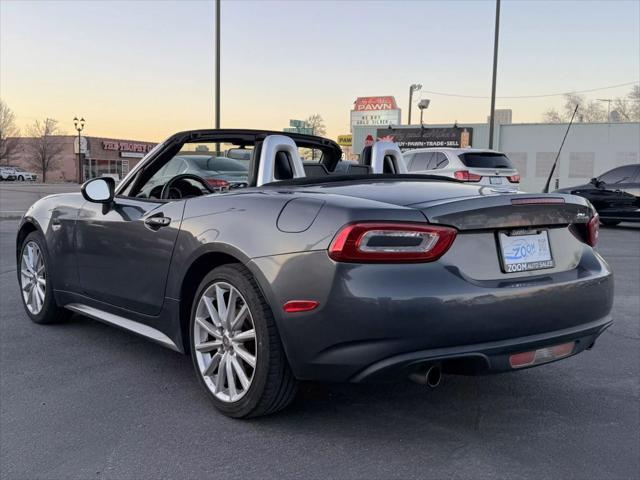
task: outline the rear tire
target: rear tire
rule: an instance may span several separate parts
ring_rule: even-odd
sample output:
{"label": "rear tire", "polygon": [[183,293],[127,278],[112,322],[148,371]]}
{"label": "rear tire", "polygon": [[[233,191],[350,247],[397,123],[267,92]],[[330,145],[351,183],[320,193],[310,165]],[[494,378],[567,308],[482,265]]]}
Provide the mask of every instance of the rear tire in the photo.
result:
{"label": "rear tire", "polygon": [[18,181],[22,182],[24,181],[24,177],[22,176],[18,176]]}
{"label": "rear tire", "polygon": [[44,238],[38,230],[27,235],[22,244],[17,265],[21,299],[27,315],[34,323],[45,324],[57,323],[65,320],[72,314],[67,310],[58,306],[54,298],[52,280],[49,275],[50,261]]}
{"label": "rear tire", "polygon": [[238,418],[256,417],[273,413],[285,407],[294,399],[297,388],[297,384],[287,361],[271,310],[250,272],[242,265],[232,264],[219,267],[210,272],[200,283],[192,305],[190,321],[190,346],[192,359],[198,380],[206,391],[218,410],[229,417]]}

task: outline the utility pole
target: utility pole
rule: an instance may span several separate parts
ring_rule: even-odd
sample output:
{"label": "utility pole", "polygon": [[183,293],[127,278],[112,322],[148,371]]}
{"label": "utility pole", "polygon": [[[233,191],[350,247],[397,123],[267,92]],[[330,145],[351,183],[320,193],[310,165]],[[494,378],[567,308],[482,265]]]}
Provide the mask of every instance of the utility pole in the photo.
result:
{"label": "utility pole", "polygon": [[611,101],[612,103],[613,99],[596,99],[599,101],[603,102],[607,102],[608,106],[607,111],[607,123],[610,123],[610,119]]}
{"label": "utility pole", "polygon": [[[216,31],[215,34],[216,38],[215,65],[215,128],[220,130],[220,54],[221,50],[220,46],[221,40],[221,0],[216,0],[216,20],[215,27]],[[216,155],[220,155],[220,145],[219,142],[216,146]]]}
{"label": "utility pole", "polygon": [[496,84],[497,70],[498,50],[499,30],[500,8],[500,0],[496,0],[495,28],[494,37],[494,47],[493,70],[490,117],[489,134],[489,149],[493,149],[494,127],[495,106]]}

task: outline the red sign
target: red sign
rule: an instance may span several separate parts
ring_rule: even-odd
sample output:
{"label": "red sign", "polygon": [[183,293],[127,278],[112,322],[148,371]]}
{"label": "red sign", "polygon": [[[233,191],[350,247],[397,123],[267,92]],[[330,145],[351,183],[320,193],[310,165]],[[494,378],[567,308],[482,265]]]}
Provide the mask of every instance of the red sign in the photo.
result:
{"label": "red sign", "polygon": [[394,110],[398,108],[394,96],[382,96],[380,97],[358,97],[355,102],[354,107],[354,111],[364,111],[387,110]]}
{"label": "red sign", "polygon": [[106,150],[132,152],[146,153],[152,149],[154,145],[150,144],[146,144],[130,142],[107,141],[103,141],[102,144],[104,150]]}

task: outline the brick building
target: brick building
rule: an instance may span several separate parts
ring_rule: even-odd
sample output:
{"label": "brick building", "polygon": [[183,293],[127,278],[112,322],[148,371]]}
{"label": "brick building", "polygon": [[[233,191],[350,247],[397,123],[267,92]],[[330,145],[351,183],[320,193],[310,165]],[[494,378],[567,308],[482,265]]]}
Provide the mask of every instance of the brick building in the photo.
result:
{"label": "brick building", "polygon": [[[82,166],[78,166],[78,137],[69,135],[51,137],[50,141],[55,144],[54,150],[59,152],[46,173],[46,183],[83,182],[89,179],[106,175],[113,176],[121,180],[141,158],[157,144],[141,141],[85,136],[81,136],[80,149]],[[19,138],[17,147],[9,159],[9,165],[19,166],[38,174],[38,179],[42,180],[42,172],[34,161],[34,156],[30,144],[39,139],[27,138]]]}

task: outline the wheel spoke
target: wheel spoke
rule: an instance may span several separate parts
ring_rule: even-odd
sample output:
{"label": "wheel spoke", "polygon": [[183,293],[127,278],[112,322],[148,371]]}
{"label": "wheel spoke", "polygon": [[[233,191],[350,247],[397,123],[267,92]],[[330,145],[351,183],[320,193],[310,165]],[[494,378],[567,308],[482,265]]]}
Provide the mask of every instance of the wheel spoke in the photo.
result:
{"label": "wheel spoke", "polygon": [[224,319],[229,330],[231,330],[231,320],[232,320],[231,316],[235,314],[236,307],[236,303],[238,298],[238,294],[236,290],[232,287],[229,292],[228,302],[225,311],[225,315]]}
{"label": "wheel spoke", "polygon": [[233,341],[240,343],[242,343],[246,341],[255,340],[255,329],[251,329],[246,331],[238,333],[238,334],[233,337]]}
{"label": "wheel spoke", "polygon": [[213,374],[220,363],[223,354],[217,353],[211,357],[211,360],[209,364],[203,373],[203,376],[209,376],[213,375]]}
{"label": "wheel spoke", "polygon": [[222,327],[222,322],[219,313],[213,305],[212,299],[204,294],[202,300],[204,303],[211,319],[212,323],[217,327]]}
{"label": "wheel spoke", "polygon": [[231,363],[236,374],[242,386],[242,388],[246,390],[250,384],[250,380],[248,379],[244,370],[235,356],[231,357]]}
{"label": "wheel spoke", "polygon": [[44,278],[38,277],[37,278],[37,283],[42,286],[46,286],[46,280]]}
{"label": "wheel spoke", "polygon": [[229,395],[232,401],[238,394],[235,382],[235,377],[234,377],[232,364],[231,362],[232,356],[228,354],[227,357],[227,361],[225,366],[226,368],[226,373],[228,385]]}
{"label": "wheel spoke", "polygon": [[218,340],[214,340],[214,341],[203,342],[195,346],[196,350],[200,352],[210,352],[219,348],[223,345],[222,341]]}
{"label": "wheel spoke", "polygon": [[195,318],[196,322],[209,334],[217,339],[221,339],[222,338],[220,334],[216,329],[214,325],[207,322],[203,318],[197,317]]}
{"label": "wheel spoke", "polygon": [[33,296],[35,300],[35,308],[38,312],[41,308],[42,304],[42,299],[40,295],[40,289],[36,286],[31,290],[35,292]]}
{"label": "wheel spoke", "polygon": [[216,293],[217,309],[219,316],[219,320],[223,322],[226,318],[227,313],[226,306],[224,300],[224,290],[218,285],[216,285],[215,288]]}
{"label": "wheel spoke", "polygon": [[243,304],[239,311],[232,322],[231,323],[230,330],[232,331],[236,330],[240,327],[241,327],[243,323],[247,316],[248,310],[247,304]]}
{"label": "wheel spoke", "polygon": [[220,361],[218,368],[218,374],[216,378],[215,383],[216,392],[219,394],[221,393],[223,389],[226,376],[226,365],[228,354],[224,353]]}
{"label": "wheel spoke", "polygon": [[240,345],[236,345],[235,347],[235,351],[238,357],[239,357],[245,362],[252,367],[255,368],[255,356],[248,352],[245,348]]}

